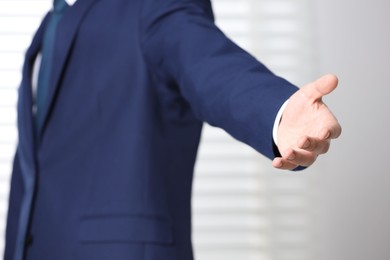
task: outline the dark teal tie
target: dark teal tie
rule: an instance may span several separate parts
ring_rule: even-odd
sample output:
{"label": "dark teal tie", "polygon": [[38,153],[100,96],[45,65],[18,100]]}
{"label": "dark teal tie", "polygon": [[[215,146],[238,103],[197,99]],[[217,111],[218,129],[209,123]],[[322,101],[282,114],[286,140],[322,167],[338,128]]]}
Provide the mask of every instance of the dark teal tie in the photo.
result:
{"label": "dark teal tie", "polygon": [[44,117],[44,109],[48,100],[48,95],[50,87],[50,78],[52,66],[53,58],[54,46],[56,35],[56,30],[58,23],[63,15],[65,10],[68,6],[65,0],[54,0],[52,15],[51,16],[46,27],[41,50],[42,59],[39,71],[38,78],[37,90],[36,101],[36,128],[37,136],[42,126]]}

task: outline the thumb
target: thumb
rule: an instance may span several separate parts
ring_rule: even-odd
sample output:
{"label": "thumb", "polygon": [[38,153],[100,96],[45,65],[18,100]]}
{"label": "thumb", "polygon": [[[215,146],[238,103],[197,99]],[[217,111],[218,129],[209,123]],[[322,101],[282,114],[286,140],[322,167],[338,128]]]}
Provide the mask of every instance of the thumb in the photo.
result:
{"label": "thumb", "polygon": [[315,81],[305,86],[301,89],[306,96],[310,99],[317,100],[330,93],[337,87],[338,83],[338,79],[335,75],[329,74],[324,76],[323,76],[318,79]]}

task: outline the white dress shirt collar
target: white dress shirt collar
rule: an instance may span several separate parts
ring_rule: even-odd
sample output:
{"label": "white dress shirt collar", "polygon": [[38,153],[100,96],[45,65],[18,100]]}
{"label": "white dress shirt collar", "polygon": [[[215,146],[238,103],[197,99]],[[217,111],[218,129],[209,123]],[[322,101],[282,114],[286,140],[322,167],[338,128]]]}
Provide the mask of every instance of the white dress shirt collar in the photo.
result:
{"label": "white dress shirt collar", "polygon": [[78,0],[65,0],[68,5],[71,6]]}

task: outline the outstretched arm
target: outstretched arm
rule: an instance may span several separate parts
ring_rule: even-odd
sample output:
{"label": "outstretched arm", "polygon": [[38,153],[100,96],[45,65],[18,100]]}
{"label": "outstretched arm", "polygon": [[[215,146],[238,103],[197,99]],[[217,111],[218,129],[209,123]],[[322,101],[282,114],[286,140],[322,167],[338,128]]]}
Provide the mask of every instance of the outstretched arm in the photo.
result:
{"label": "outstretched arm", "polygon": [[341,127],[337,120],[329,109],[322,101],[322,97],[330,93],[337,87],[338,81],[337,77],[333,75],[326,75],[311,83],[305,86],[292,95],[285,109],[278,129],[277,140],[277,146],[282,156],[274,159],[272,164],[275,168],[284,169],[293,169],[299,166],[309,166],[314,163],[318,155],[326,153],[330,145],[330,140],[338,137],[341,133]]}

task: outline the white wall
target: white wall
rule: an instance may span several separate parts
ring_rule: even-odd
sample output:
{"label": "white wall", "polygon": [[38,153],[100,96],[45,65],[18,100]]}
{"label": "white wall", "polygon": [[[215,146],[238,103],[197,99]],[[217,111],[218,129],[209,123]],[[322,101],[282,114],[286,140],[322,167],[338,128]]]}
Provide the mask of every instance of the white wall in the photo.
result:
{"label": "white wall", "polygon": [[325,100],[334,109],[343,127],[343,133],[340,139],[334,143],[329,154],[319,162],[318,168],[320,172],[317,177],[321,186],[321,202],[317,227],[323,243],[321,248],[320,259],[327,260],[390,260],[390,224],[390,173],[389,142],[390,125],[389,120],[390,104],[389,73],[390,67],[390,0],[373,0],[369,1],[357,0],[316,0],[317,38],[319,69],[318,74],[329,72],[336,73],[340,79],[340,88]]}

